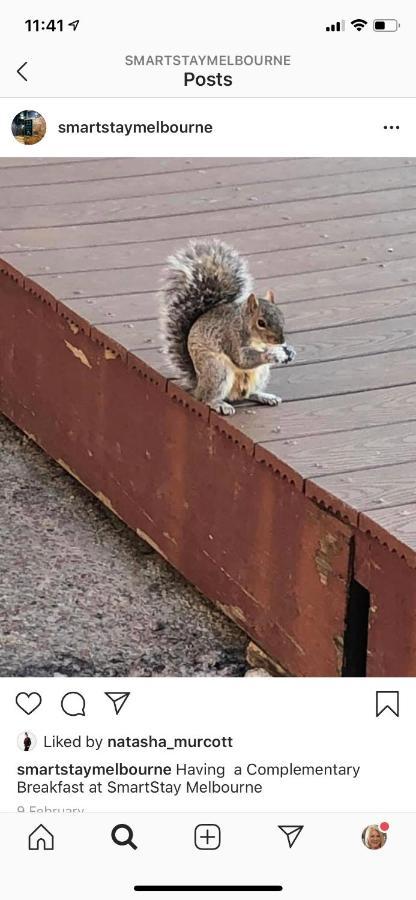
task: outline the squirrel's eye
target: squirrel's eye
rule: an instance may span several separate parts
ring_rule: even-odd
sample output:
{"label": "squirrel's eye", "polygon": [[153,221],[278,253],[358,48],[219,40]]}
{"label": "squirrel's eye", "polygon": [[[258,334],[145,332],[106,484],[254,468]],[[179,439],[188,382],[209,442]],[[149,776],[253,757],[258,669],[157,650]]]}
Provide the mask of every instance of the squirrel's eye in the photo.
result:
{"label": "squirrel's eye", "polygon": [[264,328],[266,327],[266,323],[264,319],[260,318],[259,318],[257,322],[257,323],[260,328]]}

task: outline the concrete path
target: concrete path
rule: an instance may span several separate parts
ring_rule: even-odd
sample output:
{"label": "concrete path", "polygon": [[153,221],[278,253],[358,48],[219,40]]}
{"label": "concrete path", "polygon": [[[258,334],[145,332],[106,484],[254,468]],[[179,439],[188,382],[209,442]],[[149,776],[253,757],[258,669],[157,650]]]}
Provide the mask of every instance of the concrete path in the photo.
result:
{"label": "concrete path", "polygon": [[147,545],[141,541],[82,487],[4,418],[0,416],[0,676],[161,676],[242,676],[246,670],[245,653],[247,638]]}

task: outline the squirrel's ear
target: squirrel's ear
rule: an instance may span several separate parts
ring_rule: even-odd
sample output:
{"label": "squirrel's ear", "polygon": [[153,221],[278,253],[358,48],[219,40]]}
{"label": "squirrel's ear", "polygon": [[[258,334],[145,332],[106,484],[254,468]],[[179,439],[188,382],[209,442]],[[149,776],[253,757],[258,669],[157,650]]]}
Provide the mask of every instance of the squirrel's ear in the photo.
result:
{"label": "squirrel's ear", "polygon": [[258,301],[254,293],[251,293],[247,299],[246,303],[248,311],[253,314],[257,309],[259,305]]}
{"label": "squirrel's ear", "polygon": [[269,289],[266,293],[265,296],[266,301],[270,302],[271,303],[275,303],[275,295],[273,291]]}

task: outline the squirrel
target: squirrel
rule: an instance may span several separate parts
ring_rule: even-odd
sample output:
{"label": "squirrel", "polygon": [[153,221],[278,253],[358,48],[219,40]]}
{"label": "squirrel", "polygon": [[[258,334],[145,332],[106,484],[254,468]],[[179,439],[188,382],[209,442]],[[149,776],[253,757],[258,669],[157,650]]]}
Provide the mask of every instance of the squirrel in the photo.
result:
{"label": "squirrel", "polygon": [[276,304],[274,292],[269,289],[261,299],[252,290],[252,280],[246,262],[235,250],[219,240],[193,241],[186,248],[169,257],[163,296],[163,310],[161,320],[164,349],[170,360],[186,380],[186,386],[196,399],[206,403],[215,411],[224,415],[232,415],[236,410],[230,401],[249,399],[261,404],[272,406],[281,403],[281,398],[263,390],[269,378],[271,364],[286,364],[295,358],[295,350],[285,342],[283,315]]}

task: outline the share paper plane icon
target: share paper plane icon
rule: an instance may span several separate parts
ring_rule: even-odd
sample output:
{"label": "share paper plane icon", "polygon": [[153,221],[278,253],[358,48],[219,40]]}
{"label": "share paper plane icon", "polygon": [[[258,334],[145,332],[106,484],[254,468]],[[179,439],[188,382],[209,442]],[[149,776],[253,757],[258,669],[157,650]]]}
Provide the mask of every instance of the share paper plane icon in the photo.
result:
{"label": "share paper plane icon", "polygon": [[118,715],[125,704],[127,700],[130,695],[130,692],[105,692],[105,694],[113,703],[116,715]]}
{"label": "share paper plane icon", "polygon": [[304,827],[303,825],[298,826],[290,825],[278,825],[279,829],[286,835],[290,849],[293,846],[300,834]]}

